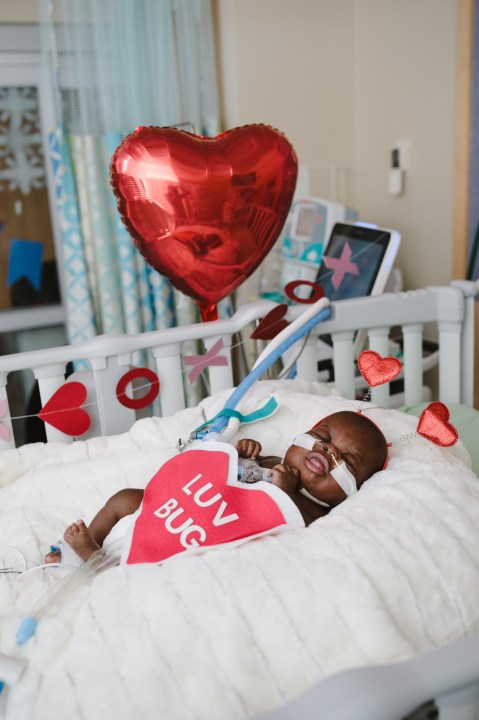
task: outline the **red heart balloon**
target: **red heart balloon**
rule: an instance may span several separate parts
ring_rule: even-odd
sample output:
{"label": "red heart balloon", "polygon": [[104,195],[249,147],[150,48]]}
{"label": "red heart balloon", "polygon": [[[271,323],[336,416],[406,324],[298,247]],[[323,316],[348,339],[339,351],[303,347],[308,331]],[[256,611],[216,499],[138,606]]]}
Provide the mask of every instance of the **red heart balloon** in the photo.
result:
{"label": "red heart balloon", "polygon": [[297,158],[291,145],[282,133],[268,126],[258,124],[236,128],[212,138],[200,137],[174,128],[140,127],[124,139],[112,157],[110,178],[122,219],[133,238],[136,246],[148,262],[178,289],[196,300],[200,307],[203,319],[217,319],[216,303],[234,290],[253,272],[274,244],[282,228],[291,204],[297,177]]}
{"label": "red heart balloon", "polygon": [[[293,522],[286,519],[276,501],[256,484],[230,485],[227,481],[231,469],[228,452],[212,450],[190,450],[172,458],[163,465],[146,487],[140,513],[135,522],[130,546],[127,552],[127,563],[160,562],[191,547],[208,546],[235,541],[267,532]],[[279,500],[290,501],[283,493],[279,493]]]}
{"label": "red heart balloon", "polygon": [[398,359],[391,356],[383,357],[377,352],[368,350],[361,353],[358,359],[358,365],[360,372],[370,387],[374,387],[389,382],[398,376],[402,368],[402,364]]}
{"label": "red heart balloon", "polygon": [[417,433],[434,443],[444,447],[448,447],[454,445],[458,439],[458,433],[455,427],[449,422],[450,414],[446,405],[438,401],[429,404],[420,417],[417,429]]}
{"label": "red heart balloon", "polygon": [[87,412],[80,407],[85,400],[87,395],[87,388],[81,383],[74,381],[67,382],[56,391],[39,412],[38,415],[43,421],[55,427],[65,434],[72,436],[79,436],[87,432],[90,426],[90,418]]}

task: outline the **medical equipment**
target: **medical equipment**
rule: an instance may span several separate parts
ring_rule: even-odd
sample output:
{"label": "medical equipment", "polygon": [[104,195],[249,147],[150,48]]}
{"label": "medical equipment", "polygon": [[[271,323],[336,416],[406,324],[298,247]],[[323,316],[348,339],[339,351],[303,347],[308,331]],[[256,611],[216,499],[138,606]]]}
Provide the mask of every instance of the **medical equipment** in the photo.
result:
{"label": "medical equipment", "polygon": [[270,471],[268,468],[262,468],[253,458],[238,458],[238,478],[241,482],[250,483],[261,481],[271,482],[271,479],[269,475]]}

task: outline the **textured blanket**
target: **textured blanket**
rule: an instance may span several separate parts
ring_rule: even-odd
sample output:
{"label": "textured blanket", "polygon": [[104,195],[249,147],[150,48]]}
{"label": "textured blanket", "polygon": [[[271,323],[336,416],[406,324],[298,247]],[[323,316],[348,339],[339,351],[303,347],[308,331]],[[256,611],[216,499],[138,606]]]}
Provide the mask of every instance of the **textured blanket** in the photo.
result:
{"label": "textured blanket", "polygon": [[[370,479],[359,492],[312,525],[254,539],[236,547],[215,548],[200,554],[180,555],[160,565],[141,564],[116,566],[62,594],[61,571],[52,568],[18,575],[0,575],[0,651],[29,661],[20,681],[0,694],[0,717],[10,720],[144,720],[235,720],[251,718],[290,699],[324,677],[347,667],[404,659],[479,630],[477,591],[479,584],[479,480],[467,466],[468,456],[460,445],[451,453],[417,436],[392,448],[388,468]],[[164,461],[175,455],[176,442],[222,407],[228,392],[169,418],[140,420],[124,435],[73,443],[29,446],[0,454],[0,546],[20,550],[30,568],[41,562],[51,543],[60,537],[66,525],[81,516],[88,522],[109,495],[126,486],[144,487]],[[260,439],[265,454],[282,454],[295,436],[331,411],[356,407],[348,400],[320,395],[321,387],[285,381],[258,383],[247,409],[253,409],[274,391],[281,407],[271,419],[241,429],[240,435]],[[417,418],[377,408],[369,412],[390,440],[414,432]],[[36,635],[23,647],[15,647],[15,633],[21,619],[36,606],[43,606]]]}

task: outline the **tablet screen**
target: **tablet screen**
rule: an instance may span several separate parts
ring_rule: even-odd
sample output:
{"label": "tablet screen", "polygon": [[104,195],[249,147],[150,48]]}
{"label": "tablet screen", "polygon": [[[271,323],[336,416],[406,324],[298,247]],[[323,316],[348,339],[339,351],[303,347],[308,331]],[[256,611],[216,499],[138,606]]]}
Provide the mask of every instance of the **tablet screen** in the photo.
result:
{"label": "tablet screen", "polygon": [[[380,273],[391,239],[391,235],[388,231],[359,226],[337,223],[334,227],[315,281],[324,289],[326,297],[333,301],[369,295],[373,292],[373,287],[375,293],[382,292],[389,273]],[[374,288],[379,275],[384,281],[381,287]]]}

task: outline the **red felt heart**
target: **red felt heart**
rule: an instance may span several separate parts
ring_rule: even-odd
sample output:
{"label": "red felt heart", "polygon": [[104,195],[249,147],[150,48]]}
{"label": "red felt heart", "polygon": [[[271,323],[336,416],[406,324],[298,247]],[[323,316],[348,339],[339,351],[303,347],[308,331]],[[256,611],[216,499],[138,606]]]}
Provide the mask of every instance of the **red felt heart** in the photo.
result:
{"label": "red felt heart", "polygon": [[223,133],[214,138],[201,137],[172,128],[140,127],[126,137],[113,154],[110,177],[122,219],[134,239],[136,246],[150,264],[180,290],[195,299],[201,307],[203,319],[216,319],[216,303],[234,290],[252,273],[272,247],[282,228],[292,200],[297,176],[297,158],[291,145],[282,133],[266,125],[246,125]]}
{"label": "red felt heart", "polygon": [[135,522],[127,563],[160,562],[191,547],[206,546],[229,542],[263,533],[286,524],[285,518],[273,498],[255,484],[233,485],[227,483],[230,459],[228,452],[212,450],[190,450],[173,458],[163,465],[146,487],[140,514]]}
{"label": "red felt heart", "polygon": [[38,415],[43,421],[55,427],[62,432],[71,436],[79,436],[87,432],[90,426],[90,418],[87,412],[80,407],[86,399],[87,393],[86,387],[80,382],[73,381],[66,383],[58,389],[42,408]]}
{"label": "red felt heart", "polygon": [[417,428],[417,433],[436,444],[445,447],[453,446],[458,440],[458,433],[455,427],[449,422],[450,414],[446,405],[438,401],[429,404],[425,410],[421,414]]}
{"label": "red felt heart", "polygon": [[288,306],[285,304],[281,304],[271,310],[264,318],[263,317],[251,335],[251,339],[259,339],[268,340],[272,339],[289,324],[284,318],[288,310]]}
{"label": "red felt heart", "polygon": [[368,350],[361,353],[358,359],[358,364],[361,374],[368,384],[369,387],[374,387],[389,382],[398,376],[402,369],[402,363],[396,358],[389,356],[383,357],[377,352]]}

